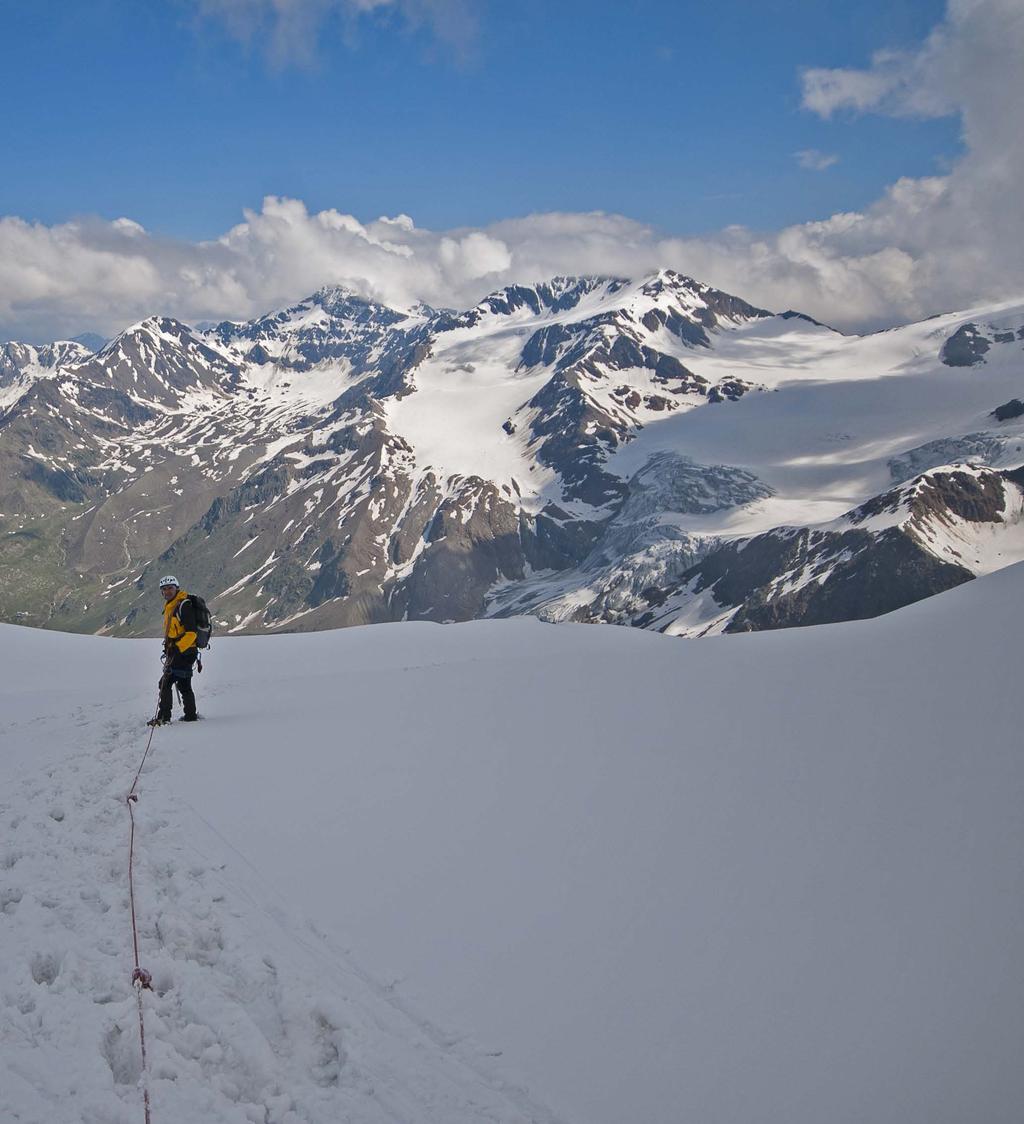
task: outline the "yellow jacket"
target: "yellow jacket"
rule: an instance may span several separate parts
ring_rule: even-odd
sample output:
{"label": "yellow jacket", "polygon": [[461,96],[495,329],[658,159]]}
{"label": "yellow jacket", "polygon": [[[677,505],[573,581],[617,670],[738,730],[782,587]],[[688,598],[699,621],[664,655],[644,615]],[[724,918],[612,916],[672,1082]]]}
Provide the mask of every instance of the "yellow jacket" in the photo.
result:
{"label": "yellow jacket", "polygon": [[179,605],[189,596],[185,590],[179,590],[177,594],[169,601],[164,604],[164,638],[174,643],[178,650],[182,653],[195,646],[197,638],[196,632],[188,630],[176,614]]}

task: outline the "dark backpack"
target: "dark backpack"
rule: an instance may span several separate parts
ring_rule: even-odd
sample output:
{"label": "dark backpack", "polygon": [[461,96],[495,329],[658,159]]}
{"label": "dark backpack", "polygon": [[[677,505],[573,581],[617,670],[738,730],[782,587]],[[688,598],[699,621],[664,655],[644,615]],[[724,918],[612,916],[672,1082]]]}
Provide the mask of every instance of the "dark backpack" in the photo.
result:
{"label": "dark backpack", "polygon": [[180,602],[176,610],[176,614],[180,623],[182,606],[187,602],[191,602],[194,616],[194,630],[197,636],[196,645],[198,649],[208,649],[213,629],[213,621],[207,604],[201,596],[191,593]]}

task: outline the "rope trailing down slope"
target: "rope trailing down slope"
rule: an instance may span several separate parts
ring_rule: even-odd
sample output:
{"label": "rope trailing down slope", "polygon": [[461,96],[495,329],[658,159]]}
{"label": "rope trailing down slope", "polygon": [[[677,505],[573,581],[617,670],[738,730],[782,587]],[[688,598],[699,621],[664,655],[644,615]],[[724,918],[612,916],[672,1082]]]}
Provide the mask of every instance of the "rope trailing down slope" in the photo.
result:
{"label": "rope trailing down slope", "polygon": [[128,876],[134,963],[131,981],[136,992],[138,1011],[142,1066],[141,1079],[143,1096],[145,1124],[151,1124],[151,1111],[148,1081],[148,1071],[142,991],[152,989],[152,975],[140,966],[139,941],[136,912],[133,863],[136,828],[133,805],[138,801],[137,788],[141,774],[152,745],[155,727],[151,727],[145,751],[126,800],[131,822],[129,843]]}

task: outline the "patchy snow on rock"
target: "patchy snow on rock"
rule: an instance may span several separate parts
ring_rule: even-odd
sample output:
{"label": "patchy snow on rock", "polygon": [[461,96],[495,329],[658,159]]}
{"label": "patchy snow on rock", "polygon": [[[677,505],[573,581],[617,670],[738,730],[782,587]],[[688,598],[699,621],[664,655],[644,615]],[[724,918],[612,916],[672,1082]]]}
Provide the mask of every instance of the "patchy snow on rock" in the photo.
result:
{"label": "patchy snow on rock", "polygon": [[[563,277],[498,290],[467,311],[391,308],[331,285],[288,308],[199,331],[157,315],[127,329],[95,355],[77,344],[0,346],[0,529],[18,535],[6,616],[93,630],[133,632],[162,556],[202,576],[228,616],[253,629],[330,627],[402,619],[462,619],[523,610],[557,618],[665,625],[664,605],[684,607],[677,584],[716,545],[787,527],[819,529],[920,474],[956,461],[1005,469],[1024,460],[1024,414],[1016,412],[1024,347],[1024,305],[1007,303],[959,312],[867,337],[845,336],[796,313],[773,314],[670,270],[641,278]],[[1012,548],[962,541],[969,528],[935,557],[976,554],[971,574],[1016,555]],[[783,569],[748,591],[800,588],[796,560],[787,558]],[[252,575],[245,545],[256,536],[276,553],[273,566]],[[59,545],[72,589],[53,566],[38,566],[33,551]],[[950,572],[939,565],[913,587],[923,597],[943,587]],[[723,503],[716,501],[722,472],[746,483]],[[860,611],[864,600],[837,599],[822,614]],[[861,529],[881,532],[893,513],[878,511]],[[885,553],[862,564],[910,572]],[[815,585],[831,547],[816,540]],[[772,569],[772,543],[766,543],[758,574]],[[755,627],[781,627],[770,612]],[[803,623],[796,603],[786,622]]]}
{"label": "patchy snow on rock", "polygon": [[[1007,482],[1003,486],[1003,501],[995,520],[970,519],[950,513],[926,521],[922,520],[915,526],[915,535],[937,557],[965,567],[976,575],[987,574],[1024,560],[1024,491],[1019,485]],[[957,471],[964,471],[964,467],[957,466]]]}

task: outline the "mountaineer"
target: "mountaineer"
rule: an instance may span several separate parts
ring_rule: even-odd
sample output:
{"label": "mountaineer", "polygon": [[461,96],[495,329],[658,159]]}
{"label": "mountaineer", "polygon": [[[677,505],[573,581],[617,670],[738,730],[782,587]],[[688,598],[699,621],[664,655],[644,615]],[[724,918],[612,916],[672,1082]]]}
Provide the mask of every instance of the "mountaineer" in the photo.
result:
{"label": "mountaineer", "polygon": [[204,600],[181,589],[177,578],[171,575],[160,578],[160,590],[164,600],[163,616],[164,620],[163,645],[164,672],[159,683],[159,704],[156,716],[148,722],[151,727],[171,722],[172,700],[172,688],[176,686],[184,712],[182,721],[197,721],[196,701],[191,682],[194,668],[198,662],[198,671],[203,669],[198,649],[208,647],[211,628],[209,611]]}

